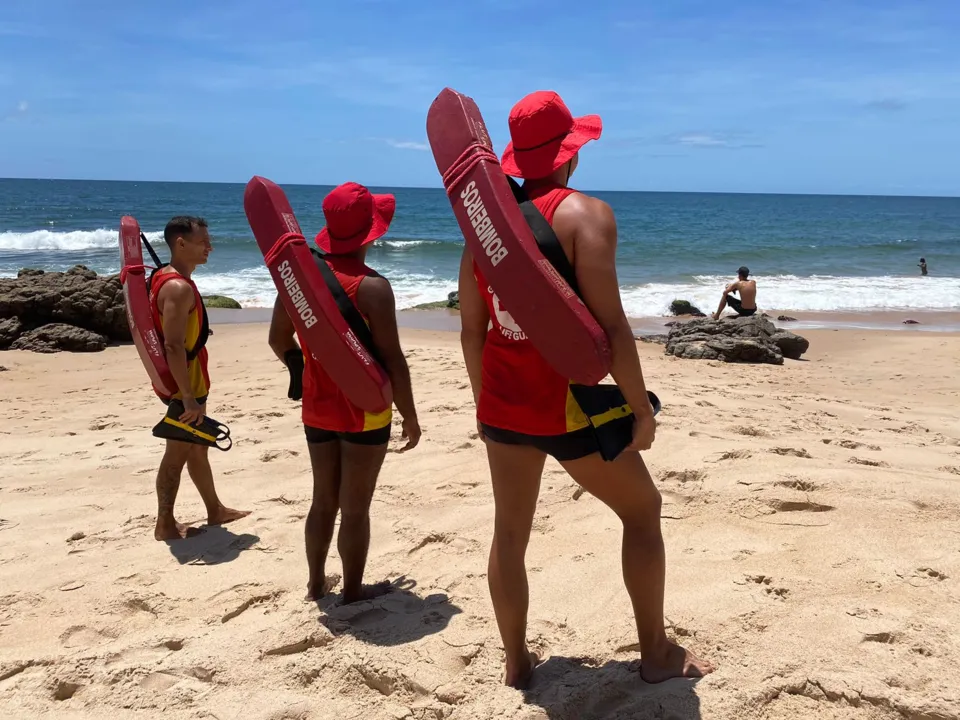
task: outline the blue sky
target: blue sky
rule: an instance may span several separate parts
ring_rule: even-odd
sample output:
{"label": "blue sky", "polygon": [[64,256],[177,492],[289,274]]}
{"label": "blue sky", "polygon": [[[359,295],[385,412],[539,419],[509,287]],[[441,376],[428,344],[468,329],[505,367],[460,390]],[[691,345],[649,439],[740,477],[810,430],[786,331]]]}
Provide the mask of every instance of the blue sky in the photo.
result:
{"label": "blue sky", "polygon": [[556,89],[576,114],[599,113],[604,121],[603,137],[584,148],[574,184],[584,189],[960,195],[960,3],[955,0],[726,0],[615,1],[527,0],[354,0],[338,3],[279,0],[168,0],[160,4],[110,0],[4,0],[0,5],[0,177],[189,180],[244,182],[257,173],[281,183],[335,184],[350,179],[370,185],[439,186],[439,175],[426,143],[425,114],[436,93],[448,85],[476,99],[499,153],[506,142],[508,109],[523,95],[536,89]]}

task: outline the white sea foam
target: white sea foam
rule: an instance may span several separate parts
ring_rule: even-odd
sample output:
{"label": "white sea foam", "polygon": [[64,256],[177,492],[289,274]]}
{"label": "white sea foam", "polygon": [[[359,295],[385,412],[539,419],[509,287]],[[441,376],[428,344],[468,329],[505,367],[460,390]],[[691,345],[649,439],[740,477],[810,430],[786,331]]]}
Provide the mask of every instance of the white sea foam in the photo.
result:
{"label": "white sea foam", "polygon": [[[800,312],[909,310],[933,309],[940,310],[960,310],[960,278],[912,277],[762,277],[758,280],[758,302],[761,308]],[[731,278],[720,276],[705,276],[688,283],[656,283],[620,288],[625,311],[632,317],[668,315],[670,302],[675,299],[688,299],[707,313],[715,310],[722,291]],[[198,274],[197,281],[204,294],[222,294],[235,298],[246,307],[271,307],[277,294],[266,268],[261,267],[228,274]],[[450,292],[457,289],[456,280],[426,275],[388,275],[394,288],[398,309],[406,309],[419,304],[445,300]]]}
{"label": "white sea foam", "polygon": [[[119,249],[118,229],[101,228],[93,231],[70,231],[62,232],[47,230],[39,230],[22,233],[10,231],[0,232],[0,251],[27,252],[50,250],[70,251]],[[146,235],[151,242],[162,241],[163,237],[162,232],[147,232]]]}
{"label": "white sea foam", "polygon": [[[830,277],[822,276],[800,277],[793,276],[757,277],[758,291],[757,301],[760,308],[799,312],[913,310],[927,309],[946,310],[960,310],[960,278],[917,277]],[[715,311],[724,288],[733,278],[722,276],[698,276],[693,282],[678,284],[654,283],[621,288],[621,296],[627,314],[634,317],[666,315],[672,299],[687,299],[706,313]]]}
{"label": "white sea foam", "polygon": [[[272,307],[275,300],[277,291],[266,267],[262,266],[228,274],[206,274],[199,271],[195,277],[197,284],[203,294],[214,294],[225,295],[235,299],[245,307]],[[457,289],[457,280],[442,279],[427,275],[390,276],[398,309],[405,309],[424,303],[446,300],[449,293]]]}

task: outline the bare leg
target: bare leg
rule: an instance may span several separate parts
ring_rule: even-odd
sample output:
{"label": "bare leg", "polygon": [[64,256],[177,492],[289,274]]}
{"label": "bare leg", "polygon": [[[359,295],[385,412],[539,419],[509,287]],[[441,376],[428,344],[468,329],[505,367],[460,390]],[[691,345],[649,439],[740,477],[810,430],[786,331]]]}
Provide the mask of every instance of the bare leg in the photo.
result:
{"label": "bare leg", "polygon": [[498,443],[487,439],[486,445],[495,502],[495,530],[488,563],[488,582],[497,622],[506,655],[505,685],[521,689],[527,685],[538,659],[528,651],[525,638],[529,595],[525,563],[525,556],[535,512],[542,473],[546,455],[532,447]]}
{"label": "bare leg", "polygon": [[339,505],[340,471],[340,445],[337,440],[320,443],[307,443],[313,472],[313,495],[311,507],[307,516],[305,526],[305,544],[309,573],[307,599],[318,600],[325,596],[331,589],[325,574],[325,563],[332,537]]}
{"label": "bare leg", "polygon": [[661,497],[639,453],[627,451],[611,463],[604,462],[598,453],[562,464],[573,479],[613,510],[623,523],[622,560],[624,581],[634,609],[642,658],[641,677],[648,682],[659,682],[675,677],[700,677],[712,671],[714,667],[683,648],[668,641],[664,628],[663,611],[665,580],[665,556],[660,524]]}
{"label": "bare leg", "polygon": [[362,583],[370,539],[370,522],[369,511],[378,476],[387,451],[387,444],[372,446],[339,441],[341,456],[339,499],[341,521],[337,544],[343,567],[343,603],[347,604],[389,593],[390,585],[385,581],[365,588]]}
{"label": "bare leg", "polygon": [[188,471],[206,507],[209,525],[218,525],[225,524],[249,515],[251,511],[239,511],[224,507],[217,496],[209,460],[208,447],[203,445],[192,444],[187,459],[187,465]]}
{"label": "bare leg", "polygon": [[190,443],[167,439],[165,451],[160,463],[156,480],[156,488],[158,500],[158,512],[154,538],[158,541],[173,540],[185,537],[187,527],[175,520],[173,510],[180,483],[182,470],[187,461],[188,456],[192,447]]}
{"label": "bare leg", "polygon": [[712,316],[714,320],[718,319],[727,305],[727,294],[723,293],[718,309]]}

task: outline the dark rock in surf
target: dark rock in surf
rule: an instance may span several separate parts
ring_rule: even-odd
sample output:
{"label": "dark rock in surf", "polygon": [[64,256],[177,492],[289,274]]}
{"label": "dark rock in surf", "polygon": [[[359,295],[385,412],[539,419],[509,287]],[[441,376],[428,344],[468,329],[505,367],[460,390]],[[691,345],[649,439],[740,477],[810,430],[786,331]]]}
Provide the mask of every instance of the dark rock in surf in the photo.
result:
{"label": "dark rock in surf", "polygon": [[781,322],[796,322],[797,320],[796,318],[785,315],[780,315],[777,319]]}
{"label": "dark rock in surf", "polygon": [[107,345],[107,338],[97,333],[78,327],[61,323],[51,323],[22,334],[10,345],[10,350],[25,350],[42,353],[53,353],[61,351],[78,352],[98,352],[104,350]]}
{"label": "dark rock in surf", "polygon": [[459,311],[459,296],[458,291],[453,291],[448,294],[447,300],[420,304],[411,308],[414,310],[429,310],[450,309]]}
{"label": "dark rock in surf", "polygon": [[204,295],[202,299],[206,308],[231,309],[243,309],[240,303],[234,299],[227,296],[215,295]]}
{"label": "dark rock in surf", "polygon": [[912,319],[907,319],[903,321],[903,324],[913,325],[917,325],[921,324],[920,322]]}
{"label": "dark rock in surf", "polygon": [[672,328],[668,335],[665,352],[670,355],[686,359],[720,360],[726,362],[782,364],[784,357],[798,360],[809,347],[809,342],[803,337],[777,328],[764,315],[748,317],[727,317],[717,321],[710,319],[700,319]]}
{"label": "dark rock in surf", "polygon": [[[0,278],[0,349],[8,348],[22,335],[51,324],[62,324],[86,330],[109,341],[130,341],[131,337],[126,317],[122,288],[118,276],[99,276],[84,266],[78,265],[64,272],[48,272],[32,269],[22,269],[16,278]],[[27,342],[26,350],[35,347],[75,348],[79,351],[86,351],[99,345],[91,336],[58,331],[55,335],[63,340],[53,339],[47,330],[43,335],[48,340]]]}
{"label": "dark rock in surf", "polygon": [[678,316],[683,315],[690,315],[700,317],[705,317],[704,313],[698,308],[688,301],[680,299],[676,299],[670,303],[670,312],[674,315]]}

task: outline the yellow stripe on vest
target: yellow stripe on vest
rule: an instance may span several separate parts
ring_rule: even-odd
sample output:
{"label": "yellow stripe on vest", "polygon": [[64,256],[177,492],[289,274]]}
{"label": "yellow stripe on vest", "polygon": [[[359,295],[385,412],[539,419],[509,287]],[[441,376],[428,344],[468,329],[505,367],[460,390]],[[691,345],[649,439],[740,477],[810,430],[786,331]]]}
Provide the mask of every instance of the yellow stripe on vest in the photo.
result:
{"label": "yellow stripe on vest", "polygon": [[597,415],[590,416],[591,423],[594,427],[598,427],[608,422],[626,417],[631,414],[632,410],[628,404],[610,409]]}
{"label": "yellow stripe on vest", "polygon": [[189,425],[166,416],[163,421],[205,440],[212,443],[216,443],[216,438],[213,436],[203,432],[194,426]]}

